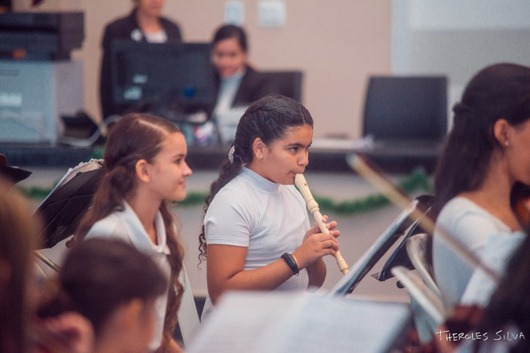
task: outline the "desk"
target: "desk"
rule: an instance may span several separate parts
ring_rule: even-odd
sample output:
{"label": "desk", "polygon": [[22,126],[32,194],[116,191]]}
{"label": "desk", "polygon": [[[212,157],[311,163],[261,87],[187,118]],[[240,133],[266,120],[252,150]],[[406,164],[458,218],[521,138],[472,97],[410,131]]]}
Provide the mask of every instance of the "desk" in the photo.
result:
{"label": "desk", "polygon": [[94,147],[79,148],[66,146],[47,144],[14,144],[0,144],[0,153],[6,154],[9,165],[23,167],[63,167],[67,168],[75,166],[81,162],[89,161],[94,155]]}
{"label": "desk", "polygon": [[[188,163],[192,169],[219,169],[222,164],[226,159],[230,145],[222,144],[224,145],[212,146],[193,146],[188,149]],[[309,157],[310,161],[309,162],[308,170],[321,171],[347,172],[351,172],[351,170],[346,162],[346,152],[338,150],[316,149],[311,149]]]}
{"label": "desk", "polygon": [[[352,153],[361,152],[387,173],[409,173],[416,168],[422,167],[430,174],[434,169],[438,153],[421,151],[407,155],[399,154],[382,154],[375,151],[371,153],[358,149],[341,146],[327,146],[315,144],[310,150],[308,171],[324,171],[338,173],[349,173],[353,172],[346,162],[346,156]],[[87,161],[95,156],[96,149],[102,147],[73,147],[60,145],[42,144],[0,144],[0,152],[6,154],[10,165],[25,167],[72,167],[81,162]],[[189,146],[187,161],[191,168],[197,170],[218,170],[225,159],[230,146],[224,144],[213,146]]]}
{"label": "desk", "polygon": [[[362,153],[386,172],[391,173],[408,173],[419,167],[423,168],[430,173],[434,170],[438,156],[440,151],[410,151],[407,155],[395,150],[395,153],[384,153],[376,151],[367,151],[362,149],[338,147],[322,146],[317,145],[310,149],[308,171],[319,171],[348,172],[352,171],[346,161],[346,155],[353,153]],[[218,146],[193,146],[188,149],[188,163],[192,169],[218,169],[226,158],[230,145],[220,145]]]}

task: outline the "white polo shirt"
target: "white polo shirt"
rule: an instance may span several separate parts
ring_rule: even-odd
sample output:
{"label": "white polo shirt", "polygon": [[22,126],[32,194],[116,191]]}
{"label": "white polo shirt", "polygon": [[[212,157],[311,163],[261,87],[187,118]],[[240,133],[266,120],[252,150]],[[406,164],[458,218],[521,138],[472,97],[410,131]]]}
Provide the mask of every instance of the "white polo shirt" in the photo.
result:
{"label": "white polo shirt", "polygon": [[[209,206],[204,219],[205,233],[207,244],[219,244],[246,247],[248,251],[243,270],[249,270],[263,267],[279,259],[283,253],[291,253],[302,244],[306,231],[310,229],[310,222],[305,202],[298,190],[292,185],[282,185],[269,181],[247,168],[243,168],[241,172],[218,192]],[[292,276],[275,290],[306,290],[309,282],[307,272],[304,268],[298,276]],[[205,307],[205,311],[210,309],[211,303],[208,298]]]}
{"label": "white polo shirt", "polygon": [[[86,239],[95,237],[112,238],[118,238],[130,243],[139,250],[149,255],[153,260],[161,269],[169,282],[171,270],[168,257],[170,253],[166,240],[166,235],[165,226],[161,214],[157,213],[155,223],[156,227],[157,245],[152,242],[136,214],[128,203],[124,201],[124,211],[120,212],[115,212],[95,223],[90,229],[86,236]],[[156,325],[154,335],[149,347],[153,351],[161,345],[164,325],[164,321],[167,305],[167,293],[157,299],[155,303],[156,313]]]}

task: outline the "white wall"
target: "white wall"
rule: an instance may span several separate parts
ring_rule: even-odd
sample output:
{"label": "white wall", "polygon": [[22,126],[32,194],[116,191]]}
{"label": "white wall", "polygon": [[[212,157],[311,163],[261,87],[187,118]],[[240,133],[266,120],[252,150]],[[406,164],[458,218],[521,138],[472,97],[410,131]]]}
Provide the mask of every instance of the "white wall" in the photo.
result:
{"label": "white wall", "polygon": [[[248,30],[251,43],[251,59],[258,68],[269,69],[296,68],[305,70],[304,103],[311,111],[316,121],[315,135],[345,134],[351,137],[358,137],[366,79],[370,74],[401,73],[440,73],[449,75],[450,91],[450,107],[460,96],[463,86],[476,71],[489,64],[500,61],[511,61],[530,65],[530,3],[526,0],[469,0],[464,2],[457,0],[381,0],[363,1],[341,0],[282,0],[286,7],[286,25],[281,28],[263,28],[258,25],[257,10],[260,0],[240,0],[244,8],[244,25]],[[85,11],[85,25],[86,37],[82,49],[74,55],[84,63],[84,97],[86,110],[99,120],[99,105],[97,89],[100,55],[99,45],[104,25],[113,19],[129,12],[132,5],[130,0],[47,0],[36,11],[79,9]],[[208,41],[215,27],[223,22],[224,0],[166,0],[165,15],[180,23],[186,41]],[[30,0],[14,0],[16,10],[29,10]]]}
{"label": "white wall", "polygon": [[[241,0],[245,10],[244,25],[249,35],[251,60],[260,69],[302,69],[305,73],[303,101],[315,119],[315,135],[340,134],[357,137],[359,129],[359,120],[367,75],[373,73],[388,73],[390,69],[391,0],[358,1],[346,0],[281,0],[286,6],[286,25],[280,28],[263,28],[258,25],[257,10],[260,0]],[[104,25],[113,19],[130,12],[132,0],[45,0],[39,11],[54,9],[80,8],[85,11],[85,25],[86,37],[81,51],[74,55],[84,62],[84,94],[86,110],[99,119],[99,102],[97,91],[100,56],[100,42]],[[186,41],[209,41],[215,28],[223,22],[224,6],[226,1],[212,0],[166,0],[164,14],[179,23]],[[23,10],[29,7],[30,0],[16,0],[16,10]]]}
{"label": "white wall", "polygon": [[440,73],[448,75],[450,87],[449,92],[450,108],[458,101],[465,85],[474,74],[482,68],[493,63],[506,61],[530,65],[530,2],[523,0],[469,0],[465,1],[453,0],[393,0],[393,28],[392,61],[393,73]]}

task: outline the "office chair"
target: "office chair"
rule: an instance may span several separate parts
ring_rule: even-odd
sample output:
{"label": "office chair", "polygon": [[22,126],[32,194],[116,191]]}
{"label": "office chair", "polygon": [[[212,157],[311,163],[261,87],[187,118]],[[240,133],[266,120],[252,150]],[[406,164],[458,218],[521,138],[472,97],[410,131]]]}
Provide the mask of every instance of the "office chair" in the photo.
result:
{"label": "office chair", "polygon": [[447,131],[447,76],[371,76],[368,81],[364,107],[362,132],[364,137],[370,136],[375,140],[404,141],[408,140],[425,141],[443,141]]}
{"label": "office chair", "polygon": [[265,76],[275,83],[279,91],[278,93],[293,99],[301,103],[302,97],[302,92],[303,74],[301,71],[291,70],[286,70],[284,71],[262,71],[261,74]]}

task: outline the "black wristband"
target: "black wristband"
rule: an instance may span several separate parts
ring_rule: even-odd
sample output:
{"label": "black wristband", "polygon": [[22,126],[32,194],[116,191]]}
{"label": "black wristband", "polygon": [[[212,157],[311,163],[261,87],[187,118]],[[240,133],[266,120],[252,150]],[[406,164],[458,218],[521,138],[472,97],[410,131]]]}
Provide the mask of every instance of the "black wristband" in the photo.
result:
{"label": "black wristband", "polygon": [[293,255],[288,253],[284,253],[281,257],[283,259],[284,259],[287,264],[295,275],[299,275],[299,267],[297,262]]}

